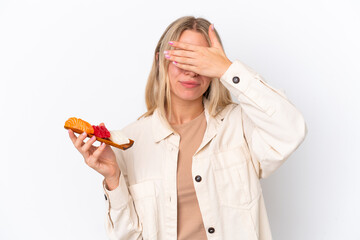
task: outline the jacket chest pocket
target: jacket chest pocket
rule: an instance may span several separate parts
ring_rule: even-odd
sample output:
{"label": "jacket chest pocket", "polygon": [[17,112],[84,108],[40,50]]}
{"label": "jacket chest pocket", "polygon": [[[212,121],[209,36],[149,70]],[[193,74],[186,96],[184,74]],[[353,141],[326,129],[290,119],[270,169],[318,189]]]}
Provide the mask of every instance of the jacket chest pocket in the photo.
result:
{"label": "jacket chest pocket", "polygon": [[158,227],[158,211],[156,197],[156,191],[154,182],[150,181],[140,183],[129,186],[129,190],[134,201],[136,211],[138,215],[140,223],[142,227],[142,235],[144,240],[148,240],[157,239]]}
{"label": "jacket chest pocket", "polygon": [[215,179],[218,195],[221,205],[230,207],[248,209],[258,200],[261,193],[261,186],[255,170],[251,164],[251,162],[242,145],[240,147],[227,151],[215,154],[212,161]]}

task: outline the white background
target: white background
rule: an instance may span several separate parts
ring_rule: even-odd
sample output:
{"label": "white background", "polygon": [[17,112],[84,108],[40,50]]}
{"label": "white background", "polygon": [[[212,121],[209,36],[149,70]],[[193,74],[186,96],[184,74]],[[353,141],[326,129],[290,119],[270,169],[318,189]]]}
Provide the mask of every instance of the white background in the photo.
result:
{"label": "white background", "polygon": [[78,0],[48,1],[44,0],[24,1],[1,0],[0,5],[0,130],[0,239],[62,239],[106,239],[104,226],[105,208],[100,175],[85,165],[81,156],[72,145],[63,126],[66,119],[73,116],[82,118],[96,125],[104,121],[109,129],[121,129],[145,112],[144,90],[156,43],[167,26],[178,17],[192,15],[209,19],[221,35],[229,60],[239,59],[257,71],[272,86],[285,90],[288,97],[305,116],[309,132],[302,145],[277,172],[267,179],[262,180],[265,198],[274,239],[281,240],[360,239],[359,219],[360,215],[359,158],[359,102],[360,50],[359,46],[360,6],[356,0],[328,1],[288,1],[284,0],[202,1],[100,1]]}

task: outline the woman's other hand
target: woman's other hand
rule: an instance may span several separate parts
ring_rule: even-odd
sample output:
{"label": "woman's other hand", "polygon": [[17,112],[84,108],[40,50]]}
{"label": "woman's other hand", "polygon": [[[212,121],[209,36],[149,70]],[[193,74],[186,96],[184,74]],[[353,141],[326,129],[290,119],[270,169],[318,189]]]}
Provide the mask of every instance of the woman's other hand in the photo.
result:
{"label": "woman's other hand", "polygon": [[97,140],[94,136],[85,143],[84,140],[87,135],[83,133],[76,137],[73,131],[69,129],[69,136],[75,147],[83,156],[86,164],[98,172],[105,177],[105,182],[109,190],[115,189],[119,184],[120,170],[118,164],[117,164],[115,155],[113,151],[110,146],[103,143],[98,147],[91,145]]}
{"label": "woman's other hand", "polygon": [[194,72],[200,75],[211,77],[220,78],[226,71],[232,63],[226,56],[224,51],[221,45],[216,36],[215,32],[213,28],[213,23],[209,27],[209,35],[211,42],[211,47],[198,46],[186,43],[174,41],[168,43],[177,49],[175,50],[169,50],[164,52],[165,57],[172,62],[178,67],[185,70]]}

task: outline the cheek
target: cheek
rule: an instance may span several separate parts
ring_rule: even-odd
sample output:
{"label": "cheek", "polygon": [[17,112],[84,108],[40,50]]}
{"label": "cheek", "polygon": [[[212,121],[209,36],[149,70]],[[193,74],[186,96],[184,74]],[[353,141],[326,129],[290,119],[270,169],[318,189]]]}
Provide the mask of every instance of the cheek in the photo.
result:
{"label": "cheek", "polygon": [[172,79],[172,78],[176,77],[181,73],[181,69],[175,66],[174,64],[170,63],[169,64],[168,69],[168,73],[171,81]]}
{"label": "cheek", "polygon": [[169,64],[168,69],[168,73],[170,86],[170,90],[173,91],[177,81],[179,77],[180,72],[178,66],[177,68],[174,64],[170,63]]}
{"label": "cheek", "polygon": [[203,78],[204,87],[205,85],[207,89],[208,88],[211,82],[211,79],[210,78],[206,78],[204,80]]}

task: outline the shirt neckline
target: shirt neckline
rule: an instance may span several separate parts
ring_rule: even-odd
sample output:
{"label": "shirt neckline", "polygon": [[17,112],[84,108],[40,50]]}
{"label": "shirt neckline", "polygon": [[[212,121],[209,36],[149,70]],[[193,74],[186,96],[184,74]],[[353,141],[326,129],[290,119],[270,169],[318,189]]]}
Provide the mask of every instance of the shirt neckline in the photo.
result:
{"label": "shirt neckline", "polygon": [[200,118],[204,115],[205,110],[203,110],[198,116],[191,120],[185,123],[179,124],[172,124],[171,126],[174,128],[182,128],[188,125],[189,125],[194,122]]}

